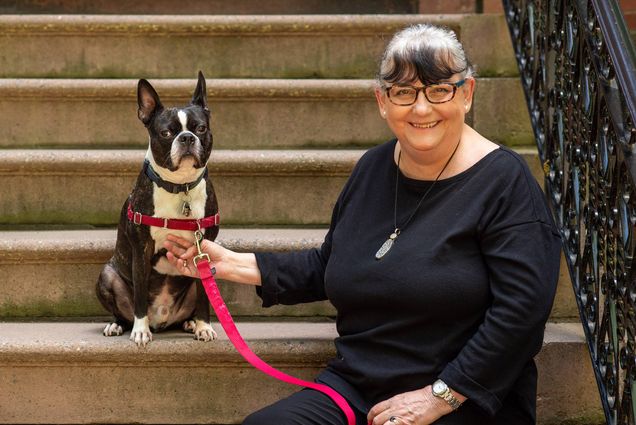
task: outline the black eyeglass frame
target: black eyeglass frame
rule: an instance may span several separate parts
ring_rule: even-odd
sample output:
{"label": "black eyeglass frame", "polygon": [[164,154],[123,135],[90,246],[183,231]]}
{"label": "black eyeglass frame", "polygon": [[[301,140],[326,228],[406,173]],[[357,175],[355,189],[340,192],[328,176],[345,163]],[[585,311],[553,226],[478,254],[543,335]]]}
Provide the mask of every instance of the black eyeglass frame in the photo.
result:
{"label": "black eyeglass frame", "polygon": [[[458,88],[462,87],[466,82],[467,78],[465,78],[456,82],[450,82],[438,83],[429,85],[425,85],[421,87],[409,86],[400,86],[398,87],[411,88],[416,91],[416,95],[412,103],[404,104],[399,104],[394,102],[391,98],[390,93],[390,89],[397,85],[392,85],[385,88],[385,91],[390,102],[397,106],[410,106],[416,103],[419,95],[419,92],[422,91],[427,101],[432,104],[439,104],[446,103],[453,100],[456,94]],[[453,92],[450,99],[440,102],[431,101],[428,97],[426,93],[426,89],[430,87],[436,86],[442,84],[447,84],[453,86]]]}

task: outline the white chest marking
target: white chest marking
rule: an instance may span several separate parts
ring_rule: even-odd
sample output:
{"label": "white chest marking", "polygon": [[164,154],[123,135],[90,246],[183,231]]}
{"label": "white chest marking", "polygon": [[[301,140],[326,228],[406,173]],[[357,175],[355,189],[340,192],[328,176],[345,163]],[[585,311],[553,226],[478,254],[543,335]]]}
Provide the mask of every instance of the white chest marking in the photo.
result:
{"label": "white chest marking", "polygon": [[[196,219],[205,217],[205,208],[207,197],[206,188],[207,182],[203,180],[189,192],[189,200],[191,211],[190,215],[187,217],[182,214],[182,209],[185,198],[185,194],[181,193],[177,194],[173,194],[161,189],[154,185],[153,200],[155,207],[154,217],[182,219]],[[162,249],[168,234],[177,235],[194,243],[194,232],[183,230],[175,230],[158,227],[150,227],[150,234],[155,242],[155,253]],[[168,262],[166,258],[162,258],[155,264],[154,269],[159,273],[171,275],[180,275],[179,271]]]}

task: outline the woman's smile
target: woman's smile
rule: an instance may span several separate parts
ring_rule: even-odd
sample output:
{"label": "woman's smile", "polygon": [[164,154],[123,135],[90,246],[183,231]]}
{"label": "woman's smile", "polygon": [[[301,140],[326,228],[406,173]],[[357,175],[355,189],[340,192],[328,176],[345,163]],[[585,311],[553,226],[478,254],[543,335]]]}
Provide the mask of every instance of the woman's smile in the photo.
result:
{"label": "woman's smile", "polygon": [[421,129],[429,129],[434,127],[441,121],[434,121],[430,122],[419,123],[413,122],[409,122],[410,125],[416,128]]}

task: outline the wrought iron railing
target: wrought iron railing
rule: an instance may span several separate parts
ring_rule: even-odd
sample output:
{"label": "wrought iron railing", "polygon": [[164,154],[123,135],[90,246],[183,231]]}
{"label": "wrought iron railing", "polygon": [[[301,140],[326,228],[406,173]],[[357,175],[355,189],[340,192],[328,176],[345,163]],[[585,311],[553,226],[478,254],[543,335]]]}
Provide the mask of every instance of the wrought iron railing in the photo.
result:
{"label": "wrought iron railing", "polygon": [[563,238],[565,254],[607,421],[611,424],[636,424],[636,160],[636,79],[634,50],[616,0],[504,0],[505,11],[518,63],[540,157],[544,165],[546,190]]}

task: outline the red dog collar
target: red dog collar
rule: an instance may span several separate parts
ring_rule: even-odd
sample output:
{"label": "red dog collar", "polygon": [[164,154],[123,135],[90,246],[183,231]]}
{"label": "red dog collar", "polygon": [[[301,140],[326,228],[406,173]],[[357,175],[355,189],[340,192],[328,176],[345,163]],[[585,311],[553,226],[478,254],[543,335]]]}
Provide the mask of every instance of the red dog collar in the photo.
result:
{"label": "red dog collar", "polygon": [[173,230],[186,230],[193,231],[200,230],[211,227],[218,226],[220,222],[220,217],[218,213],[212,216],[201,218],[203,219],[172,219],[149,216],[133,211],[132,205],[129,202],[127,212],[128,220],[137,225],[143,225],[166,228]]}

